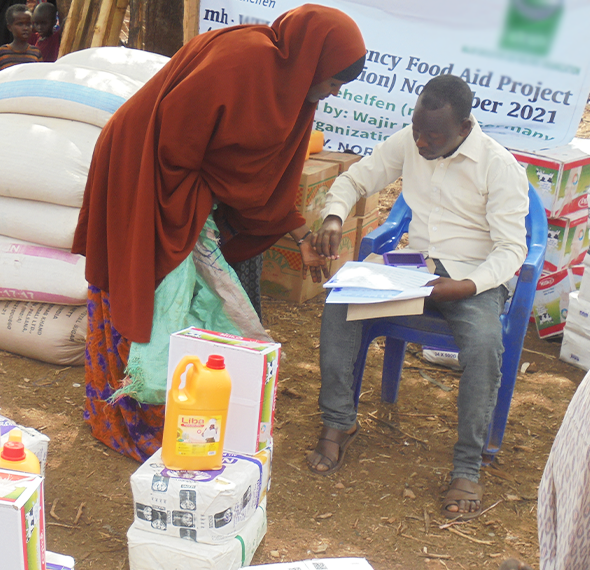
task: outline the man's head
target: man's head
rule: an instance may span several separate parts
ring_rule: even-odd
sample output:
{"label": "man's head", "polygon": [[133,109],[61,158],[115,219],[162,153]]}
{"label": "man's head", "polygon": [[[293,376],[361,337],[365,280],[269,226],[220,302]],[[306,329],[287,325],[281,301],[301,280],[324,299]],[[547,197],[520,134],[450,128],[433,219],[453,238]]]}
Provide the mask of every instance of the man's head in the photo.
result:
{"label": "man's head", "polygon": [[413,114],[412,122],[414,139],[421,155],[428,160],[447,156],[456,150],[469,134],[472,127],[470,117],[473,95],[467,83],[458,77],[450,75],[440,75],[429,81],[425,86],[417,101]]}
{"label": "man's head", "polygon": [[55,6],[47,1],[38,5],[34,10],[32,19],[35,30],[41,37],[45,38],[51,36],[57,20],[57,10]]}
{"label": "man's head", "polygon": [[32,29],[31,16],[30,12],[25,4],[16,4],[11,6],[10,6],[6,12],[6,23],[9,30],[14,36],[15,40],[22,41],[27,41]]}

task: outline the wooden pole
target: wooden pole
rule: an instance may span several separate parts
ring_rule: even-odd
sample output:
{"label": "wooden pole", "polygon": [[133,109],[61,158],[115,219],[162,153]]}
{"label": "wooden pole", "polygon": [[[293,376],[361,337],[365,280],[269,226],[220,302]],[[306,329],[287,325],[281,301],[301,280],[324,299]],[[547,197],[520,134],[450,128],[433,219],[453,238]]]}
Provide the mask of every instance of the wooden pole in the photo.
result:
{"label": "wooden pole", "polygon": [[120,42],[120,37],[124,19],[129,5],[129,0],[117,0],[111,20],[109,28],[104,45],[111,46],[118,46]]}
{"label": "wooden pole", "polygon": [[59,57],[73,51],[72,47],[78,26],[82,19],[82,13],[84,8],[85,0],[73,0],[70,6],[65,23],[64,30],[60,42]]}
{"label": "wooden pole", "polygon": [[184,0],[183,32],[183,44],[187,43],[199,33],[199,20],[200,0]]}

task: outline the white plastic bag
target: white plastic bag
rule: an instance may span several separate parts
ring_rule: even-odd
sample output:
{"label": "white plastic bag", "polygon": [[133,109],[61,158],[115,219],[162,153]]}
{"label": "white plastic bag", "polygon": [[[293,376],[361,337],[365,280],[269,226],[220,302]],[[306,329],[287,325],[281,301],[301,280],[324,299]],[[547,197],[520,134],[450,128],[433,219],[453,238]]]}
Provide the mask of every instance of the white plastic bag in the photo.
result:
{"label": "white plastic bag", "polygon": [[[145,84],[125,75],[79,66],[64,64],[59,61],[55,63],[40,62],[13,66],[0,71],[0,113],[20,113],[73,120],[103,127],[114,112],[140,88]],[[39,150],[35,149],[31,153],[32,159]]]}
{"label": "white plastic bag", "polygon": [[59,63],[91,68],[121,74],[145,83],[163,67],[171,59],[165,56],[147,51],[120,47],[108,47],[104,46],[85,49],[69,53],[59,59]]}
{"label": "white plastic bag", "polygon": [[79,208],[82,204],[83,194],[95,144],[101,129],[95,126],[69,120],[12,113],[0,113],[0,131],[5,142],[0,145],[0,196],[34,200]]}
{"label": "white plastic bag", "polygon": [[0,234],[8,237],[26,241],[45,246],[64,249],[71,249],[74,234],[77,224],[80,209],[71,207],[30,200],[11,198],[0,196]]}

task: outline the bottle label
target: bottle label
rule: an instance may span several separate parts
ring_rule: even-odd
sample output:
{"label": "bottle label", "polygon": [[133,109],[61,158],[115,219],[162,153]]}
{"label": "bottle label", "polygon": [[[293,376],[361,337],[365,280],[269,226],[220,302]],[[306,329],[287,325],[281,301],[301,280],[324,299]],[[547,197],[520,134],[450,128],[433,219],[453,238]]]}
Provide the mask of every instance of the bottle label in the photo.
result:
{"label": "bottle label", "polygon": [[178,418],[176,445],[176,451],[177,455],[194,457],[199,456],[212,456],[217,454],[220,450],[219,443],[221,432],[222,416],[218,415],[210,416],[185,415],[181,414]]}

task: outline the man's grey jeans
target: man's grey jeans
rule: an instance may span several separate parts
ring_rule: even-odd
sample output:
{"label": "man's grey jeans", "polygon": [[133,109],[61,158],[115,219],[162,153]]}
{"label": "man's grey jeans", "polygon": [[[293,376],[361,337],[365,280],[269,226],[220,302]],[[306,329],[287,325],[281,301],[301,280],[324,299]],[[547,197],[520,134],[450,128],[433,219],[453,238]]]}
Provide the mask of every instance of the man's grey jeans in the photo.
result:
{"label": "man's grey jeans", "polygon": [[[458,440],[454,448],[454,468],[450,479],[461,477],[477,482],[481,465],[481,456],[501,379],[501,367],[503,348],[500,318],[507,296],[507,288],[501,286],[460,301],[434,303],[428,299],[443,315],[448,322],[460,351],[459,362],[463,369],[457,401],[458,409]],[[356,411],[354,403],[353,370],[359,350],[362,332],[363,321],[346,321],[347,305],[325,304],[321,325],[320,348],[321,387],[319,401],[324,426],[348,431],[356,422]],[[436,262],[438,275],[449,276],[440,263]]]}

